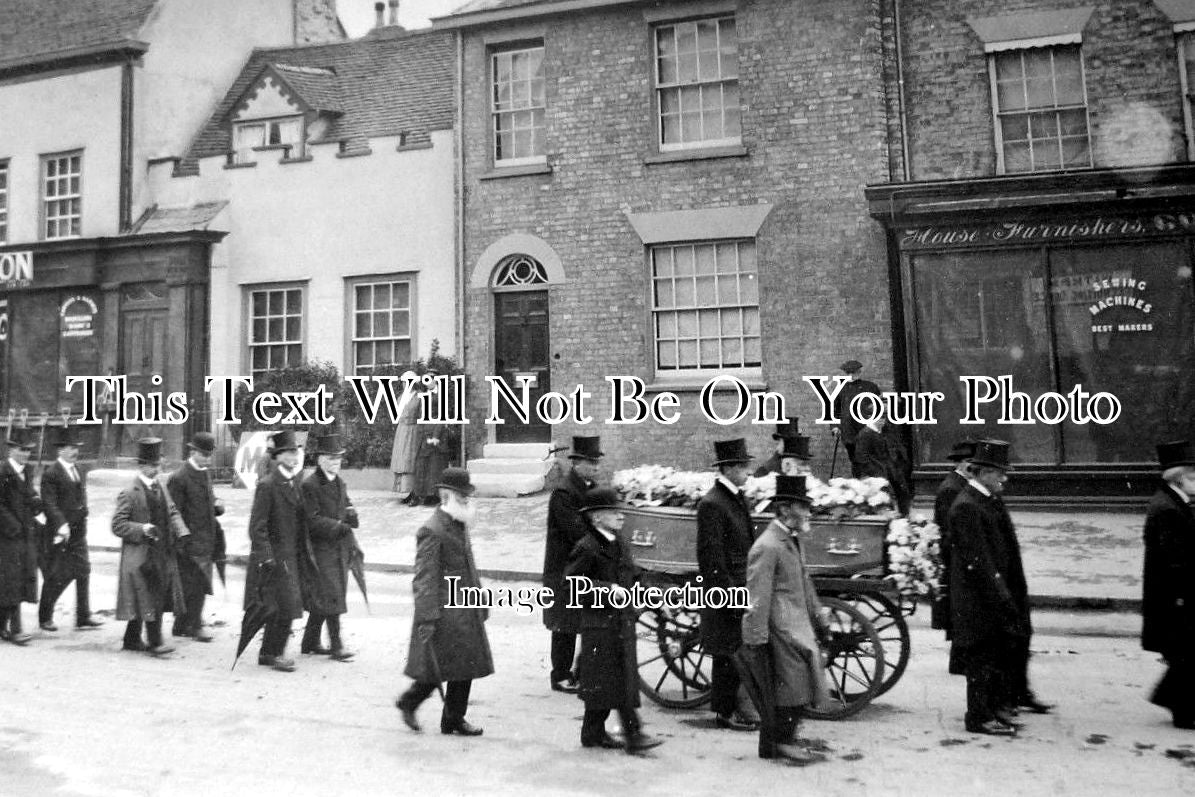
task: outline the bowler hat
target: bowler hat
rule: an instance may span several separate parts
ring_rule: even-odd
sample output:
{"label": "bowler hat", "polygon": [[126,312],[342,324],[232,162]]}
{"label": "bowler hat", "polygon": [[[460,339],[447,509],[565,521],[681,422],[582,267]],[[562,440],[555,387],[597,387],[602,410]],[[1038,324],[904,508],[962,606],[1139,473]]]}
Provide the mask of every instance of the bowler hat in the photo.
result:
{"label": "bowler hat", "polygon": [[1174,467],[1185,466],[1195,466],[1195,447],[1188,441],[1182,440],[1158,444],[1156,448],[1161,469],[1164,471]]}
{"label": "bowler hat", "polygon": [[812,459],[810,452],[810,437],[802,435],[790,437],[782,438],[783,448],[779,455],[783,458],[790,457],[806,460]]}
{"label": "bowler hat", "polygon": [[791,437],[795,437],[799,435],[799,418],[792,418],[776,424],[776,430],[771,437],[776,440],[780,440]]}
{"label": "bowler hat", "polygon": [[49,428],[49,441],[51,445],[57,448],[66,447],[81,447],[82,443],[78,435],[78,428],[75,426],[66,425],[64,426],[54,426]]}
{"label": "bowler hat", "polygon": [[342,456],[346,450],[342,443],[340,434],[328,434],[319,436],[317,442],[316,455]]}
{"label": "bowler hat", "polygon": [[586,459],[595,461],[605,455],[600,449],[600,436],[574,436],[572,439],[572,449],[568,455],[569,459]]}
{"label": "bowler hat", "polygon": [[138,464],[145,465],[155,465],[161,462],[162,456],[161,448],[163,439],[155,437],[146,437],[137,441],[138,450],[137,457]]}
{"label": "bowler hat", "polygon": [[954,461],[960,461],[969,459],[974,456],[976,449],[976,441],[970,438],[966,438],[956,442],[951,452],[947,455],[947,459]]}
{"label": "bowler hat", "polygon": [[285,451],[299,449],[294,430],[282,430],[272,434],[270,439],[271,441],[270,451],[272,456]]}
{"label": "bowler hat", "polygon": [[715,459],[713,466],[720,466],[726,464],[739,464],[751,461],[753,457],[748,453],[745,440],[741,438],[736,439],[715,441]]}
{"label": "bowler hat", "polygon": [[473,494],[475,487],[471,483],[469,470],[458,467],[448,467],[442,472],[439,482],[433,485],[437,488],[443,488],[450,489],[467,496]]}
{"label": "bowler hat", "polygon": [[793,476],[782,474],[777,474],[775,492],[769,507],[774,507],[777,503],[800,502],[810,505],[811,501],[807,494],[806,481],[805,476]]}
{"label": "bowler hat", "polygon": [[587,491],[584,496],[581,511],[587,512],[605,509],[620,509],[620,497],[617,491],[608,487],[599,487]]}
{"label": "bowler hat", "polygon": [[12,447],[31,450],[34,446],[33,431],[27,427],[21,427],[11,426],[9,430],[7,438],[7,446]]}
{"label": "bowler hat", "polygon": [[844,362],[839,369],[848,374],[854,373],[862,370],[863,366],[861,362],[857,360],[851,359]]}
{"label": "bowler hat", "polygon": [[969,459],[972,465],[992,467],[1004,470],[1011,470],[1009,459],[1010,444],[1005,441],[990,439],[977,441],[974,455]]}
{"label": "bowler hat", "polygon": [[206,455],[210,455],[214,452],[216,445],[216,440],[212,433],[205,431],[197,431],[187,445],[188,448],[198,451]]}

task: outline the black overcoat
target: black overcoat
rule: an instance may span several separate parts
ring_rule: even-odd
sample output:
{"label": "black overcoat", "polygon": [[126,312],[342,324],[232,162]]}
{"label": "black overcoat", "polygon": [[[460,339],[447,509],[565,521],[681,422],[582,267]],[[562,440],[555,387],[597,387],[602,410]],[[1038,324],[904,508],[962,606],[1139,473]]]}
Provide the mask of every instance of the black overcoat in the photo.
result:
{"label": "black overcoat", "polygon": [[879,395],[881,391],[876,383],[863,379],[858,379],[845,383],[833,402],[835,414],[839,419],[840,436],[843,443],[849,445],[856,443],[856,438],[864,426],[856,420],[849,410],[851,401],[858,395],[865,392]]}
{"label": "black overcoat", "polygon": [[[603,592],[600,607],[593,594],[578,595],[578,601],[584,608],[576,610],[580,618],[581,650],[578,665],[579,695],[588,709],[600,710],[639,707],[639,700],[636,631],[637,610],[631,606],[620,609],[609,606],[609,593]],[[617,585],[630,589],[640,577],[640,571],[634,564],[627,544],[619,538],[608,540],[592,527],[571,551],[565,571],[566,577],[585,576],[598,587]]]}
{"label": "black overcoat", "polygon": [[879,477],[888,481],[890,494],[902,514],[907,514],[911,499],[911,490],[902,463],[897,461],[898,451],[894,447],[886,435],[864,426],[858,433],[855,443],[855,473],[857,478],[866,478]]}
{"label": "black overcoat", "polygon": [[939,530],[939,556],[941,563],[941,569],[939,577],[939,590],[935,596],[931,612],[932,627],[945,630],[949,639],[951,626],[949,585],[950,581],[950,535],[948,521],[948,513],[954,502],[967,483],[966,479],[956,471],[952,471],[942,481],[936,491],[933,519]]}
{"label": "black overcoat", "polygon": [[[697,504],[697,559],[702,588],[720,587],[725,589],[746,584],[748,554],[754,540],[754,531],[749,508],[741,493],[733,493],[719,480]],[[732,655],[741,643],[741,623],[743,610],[723,608],[719,609],[703,608],[701,612],[701,638],[705,652],[716,655]]]}
{"label": "black overcoat", "polygon": [[1024,643],[1032,634],[1027,588],[1019,547],[1010,516],[999,497],[985,496],[969,482],[962,490],[949,511],[947,521],[951,531],[951,603],[953,629],[950,672],[964,674],[970,656],[977,652]]}
{"label": "black overcoat", "polygon": [[1154,494],[1148,506],[1144,530],[1145,551],[1142,613],[1143,617],[1142,645],[1144,649],[1160,653],[1169,660],[1190,660],[1195,658],[1195,512],[1168,484]]}
{"label": "black overcoat", "polygon": [[180,560],[185,556],[188,561],[180,561],[180,571],[183,581],[193,586],[196,580],[201,580],[205,593],[212,594],[213,555],[218,537],[222,532],[217,517],[223,513],[223,507],[217,508],[209,470],[198,470],[188,459],[167,478],[167,489],[190,532],[180,551]]}
{"label": "black overcoat", "polygon": [[44,532],[43,548],[48,548],[61,525],[67,525],[70,531],[59,565],[55,567],[56,574],[68,580],[88,576],[91,571],[86,538],[88,511],[88,502],[86,490],[86,473],[76,465],[79,481],[75,482],[58,459],[47,467],[42,476],[40,490],[47,522]]}
{"label": "black overcoat", "polygon": [[26,464],[23,469],[23,480],[13,469],[9,459],[5,458],[0,464],[0,607],[13,607],[22,602],[36,602],[38,598],[38,553],[40,530],[35,517],[44,510],[42,502],[32,485],[32,467]]}
{"label": "black overcoat", "polygon": [[304,606],[308,611],[325,615],[343,614],[347,611],[346,602],[347,580],[351,559],[358,546],[353,530],[357,525],[355,514],[348,511],[352,505],[342,478],[329,479],[322,469],[318,468],[302,482],[301,492],[315,568],[301,568],[303,598]]}
{"label": "black overcoat", "polygon": [[553,491],[549,502],[547,518],[547,528],[542,585],[553,590],[555,600],[553,605],[543,611],[544,626],[553,631],[575,633],[579,631],[579,618],[576,612],[566,608],[567,594],[564,584],[564,573],[571,551],[586,536],[588,525],[580,510],[586,492],[592,485],[575,471],[571,470],[557,489]]}
{"label": "black overcoat", "polygon": [[303,613],[299,578],[300,558],[307,560],[303,566],[310,566],[310,551],[302,502],[299,490],[300,473],[291,480],[285,479],[279,468],[275,467],[257,483],[249,520],[250,556],[245,588],[244,607],[248,607],[258,599],[259,583],[263,582],[259,565],[269,560],[275,561],[269,578],[264,580],[265,598],[268,603],[276,603],[282,618],[298,619]]}
{"label": "black overcoat", "polygon": [[436,496],[435,484],[439,482],[442,472],[454,461],[459,442],[459,432],[454,424],[436,423],[438,424],[417,424],[415,433],[418,440],[417,451],[414,464],[412,494],[426,498]]}
{"label": "black overcoat", "polygon": [[466,527],[438,507],[417,534],[417,547],[413,581],[414,605],[413,623],[405,674],[418,682],[433,683],[438,680],[426,645],[417,638],[420,624],[434,622],[437,627],[430,643],[439,669],[439,679],[446,681],[470,680],[492,674],[494,670],[491,652],[484,626],[489,612],[483,608],[446,608],[449,598],[449,578],[457,577],[456,587],[481,587]]}

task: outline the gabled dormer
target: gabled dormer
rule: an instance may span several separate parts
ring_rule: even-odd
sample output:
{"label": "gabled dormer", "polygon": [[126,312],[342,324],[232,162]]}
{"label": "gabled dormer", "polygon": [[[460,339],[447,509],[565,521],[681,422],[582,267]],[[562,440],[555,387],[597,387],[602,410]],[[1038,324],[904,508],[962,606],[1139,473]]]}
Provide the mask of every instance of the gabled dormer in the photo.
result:
{"label": "gabled dormer", "polygon": [[306,157],[305,143],[323,139],[332,121],[344,112],[336,71],[327,68],[270,63],[264,67],[230,112],[228,120],[231,130],[230,162],[241,166],[255,162],[255,152],[267,149],[285,149],[284,158],[292,160]]}

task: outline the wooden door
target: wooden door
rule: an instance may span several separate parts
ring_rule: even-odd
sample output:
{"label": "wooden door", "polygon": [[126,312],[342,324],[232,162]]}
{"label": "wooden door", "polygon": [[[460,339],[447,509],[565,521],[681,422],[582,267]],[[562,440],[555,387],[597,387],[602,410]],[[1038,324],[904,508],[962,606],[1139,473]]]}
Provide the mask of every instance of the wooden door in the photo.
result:
{"label": "wooden door", "polygon": [[516,395],[521,395],[516,382],[518,374],[534,374],[535,381],[529,393],[530,423],[525,425],[507,409],[505,402],[499,401],[499,415],[507,422],[496,427],[497,442],[547,442],[551,440],[551,427],[540,420],[534,411],[535,402],[550,389],[550,358],[548,292],[542,291],[495,293],[495,374],[504,378]]}
{"label": "wooden door", "polygon": [[[156,385],[151,381],[154,374],[165,379],[167,343],[169,332],[168,311],[164,308],[126,310],[121,313],[119,373],[127,376],[126,387],[130,393],[135,392],[146,397],[146,413],[150,411],[148,393],[160,393],[162,410],[165,411],[165,397],[181,386],[170,386],[163,382]],[[130,423],[120,426],[119,452],[123,455],[136,454],[136,440],[148,436],[163,437],[166,425],[153,423],[141,424]],[[126,401],[126,406],[130,412],[134,404]]]}

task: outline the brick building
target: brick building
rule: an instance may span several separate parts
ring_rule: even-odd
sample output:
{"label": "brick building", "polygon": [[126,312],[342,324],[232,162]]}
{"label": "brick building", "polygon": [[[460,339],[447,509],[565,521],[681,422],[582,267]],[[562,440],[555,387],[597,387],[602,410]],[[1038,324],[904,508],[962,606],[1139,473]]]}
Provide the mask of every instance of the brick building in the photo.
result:
{"label": "brick building", "polygon": [[[1195,4],[1187,0],[1026,1],[988,0],[895,0],[886,4],[885,41],[893,180],[866,190],[872,215],[887,231],[898,385],[945,392],[939,425],[918,427],[913,436],[923,476],[943,468],[952,441],[964,433],[1009,438],[1019,467],[1018,490],[1052,496],[1134,494],[1151,488],[1155,442],[1195,435],[1192,245],[1195,232],[1195,137],[1192,130],[1191,73]],[[963,375],[1003,376],[1039,406],[1045,418],[1056,417],[1061,404],[1048,395],[1106,391],[1118,398],[1123,414],[1113,423],[994,425],[1000,409],[986,405],[983,426],[959,426],[964,409]]]}
{"label": "brick building", "polygon": [[[789,415],[810,419],[816,404],[803,375],[833,374],[848,357],[863,360],[871,379],[892,386],[892,334],[883,229],[868,217],[863,186],[889,180],[887,88],[881,79],[884,30],[880,4],[871,0],[749,0],[674,2],[477,0],[433,25],[460,31],[465,359],[471,379],[470,454],[492,441],[568,439],[574,433],[600,434],[612,469],[647,462],[697,468],[709,463],[713,439],[745,435],[756,454],[771,448],[771,426],[715,425],[698,410],[698,388],[716,373],[734,374],[754,390],[774,390],[786,396]],[[489,398],[484,375],[535,375],[533,396],[549,388],[568,394],[579,384],[591,393],[592,424],[483,426]],[[650,395],[669,389],[681,397],[677,424],[603,425],[610,412],[608,374],[642,378]],[[804,421],[825,472],[834,445],[827,432]],[[728,414],[733,394],[720,392],[717,411]]]}

